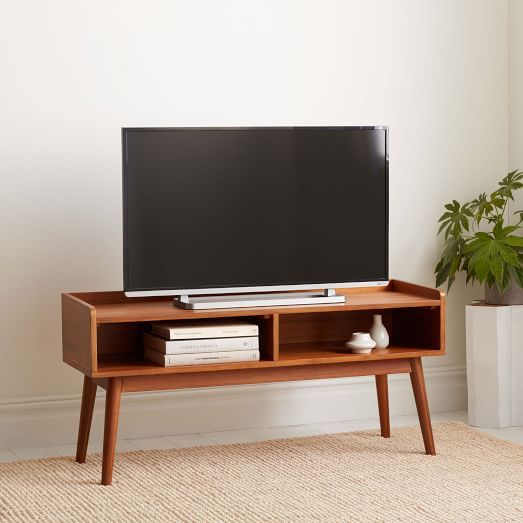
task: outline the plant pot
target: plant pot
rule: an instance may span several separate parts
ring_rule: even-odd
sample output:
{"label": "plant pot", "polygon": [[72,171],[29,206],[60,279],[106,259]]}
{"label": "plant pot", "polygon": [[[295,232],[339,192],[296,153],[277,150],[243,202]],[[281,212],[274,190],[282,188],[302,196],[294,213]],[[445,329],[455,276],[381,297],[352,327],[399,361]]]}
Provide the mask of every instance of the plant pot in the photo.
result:
{"label": "plant pot", "polygon": [[485,303],[495,305],[523,305],[523,289],[513,280],[511,280],[509,285],[505,292],[501,294],[495,284],[490,289],[485,285]]}

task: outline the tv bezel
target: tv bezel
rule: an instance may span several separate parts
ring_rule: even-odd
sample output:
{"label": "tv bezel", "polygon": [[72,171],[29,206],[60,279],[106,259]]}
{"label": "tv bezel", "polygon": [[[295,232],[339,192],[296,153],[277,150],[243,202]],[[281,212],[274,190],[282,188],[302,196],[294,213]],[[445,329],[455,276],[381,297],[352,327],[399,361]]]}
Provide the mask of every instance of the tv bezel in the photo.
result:
{"label": "tv bezel", "polygon": [[[215,126],[203,127],[199,126],[167,127],[122,127],[121,131],[122,143],[122,180],[123,260],[124,294],[128,297],[146,297],[198,295],[256,293],[284,291],[294,291],[343,288],[351,288],[375,286],[386,286],[389,282],[389,154],[388,150],[389,140],[389,126],[377,125],[375,126]],[[385,189],[386,193],[385,202],[386,212],[385,235],[386,258],[385,263],[386,278],[369,281],[320,282],[297,284],[242,286],[231,287],[218,285],[204,288],[154,289],[127,290],[129,276],[128,261],[128,244],[126,226],[127,199],[126,188],[127,136],[131,132],[197,131],[218,130],[222,131],[233,130],[301,130],[299,129],[324,130],[380,130],[385,131]]]}

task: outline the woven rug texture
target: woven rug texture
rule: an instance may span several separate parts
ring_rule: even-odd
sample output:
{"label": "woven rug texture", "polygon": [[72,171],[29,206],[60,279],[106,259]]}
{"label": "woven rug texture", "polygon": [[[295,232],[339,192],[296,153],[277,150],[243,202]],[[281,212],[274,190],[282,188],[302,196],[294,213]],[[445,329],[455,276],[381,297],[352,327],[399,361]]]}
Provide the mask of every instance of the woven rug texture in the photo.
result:
{"label": "woven rug texture", "polygon": [[76,464],[71,456],[0,464],[0,522],[46,521],[59,522],[101,521],[108,522],[333,522],[390,522],[523,521],[523,446],[495,439],[459,423],[446,422],[434,425],[437,456],[425,456],[419,427],[393,429],[391,439],[382,439],[376,431],[345,433],[253,443],[177,449],[117,453],[113,487],[100,486],[101,455],[89,456],[86,464]]}

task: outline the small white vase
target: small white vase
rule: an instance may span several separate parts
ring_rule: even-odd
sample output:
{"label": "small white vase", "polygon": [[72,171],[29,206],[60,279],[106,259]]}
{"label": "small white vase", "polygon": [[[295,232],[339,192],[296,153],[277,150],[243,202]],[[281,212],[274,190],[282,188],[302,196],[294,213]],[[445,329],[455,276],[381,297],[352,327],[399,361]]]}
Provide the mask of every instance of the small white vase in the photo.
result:
{"label": "small white vase", "polygon": [[356,332],[352,334],[351,339],[344,344],[354,353],[361,354],[370,353],[376,345],[375,341],[373,341],[369,333],[361,332]]}
{"label": "small white vase", "polygon": [[376,342],[376,348],[383,349],[389,346],[389,335],[385,327],[382,322],[382,314],[373,314],[373,325],[371,326],[370,333],[371,338]]}

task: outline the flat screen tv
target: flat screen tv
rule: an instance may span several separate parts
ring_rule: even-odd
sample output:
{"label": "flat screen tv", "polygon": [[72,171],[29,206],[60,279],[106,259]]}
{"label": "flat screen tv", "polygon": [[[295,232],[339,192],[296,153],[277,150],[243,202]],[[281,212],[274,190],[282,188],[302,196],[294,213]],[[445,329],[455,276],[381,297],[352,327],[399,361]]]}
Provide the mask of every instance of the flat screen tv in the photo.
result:
{"label": "flat screen tv", "polygon": [[124,291],[129,296],[179,295],[334,288],[384,284],[388,279],[388,132],[386,127],[263,127],[241,128],[126,128],[122,130],[123,170]]}

